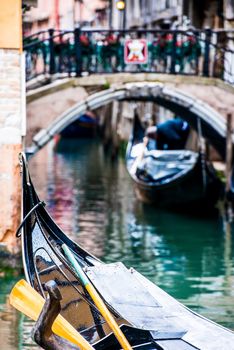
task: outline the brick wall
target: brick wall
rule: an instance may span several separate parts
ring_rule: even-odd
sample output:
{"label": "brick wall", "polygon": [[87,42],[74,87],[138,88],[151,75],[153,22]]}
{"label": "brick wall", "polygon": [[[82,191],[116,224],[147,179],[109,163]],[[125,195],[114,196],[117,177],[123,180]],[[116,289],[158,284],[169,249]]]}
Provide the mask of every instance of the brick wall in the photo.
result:
{"label": "brick wall", "polygon": [[23,100],[21,85],[22,74],[21,67],[21,57],[18,50],[4,49],[0,49],[0,155],[1,159],[0,164],[0,191],[1,195],[0,216],[0,244],[6,244],[8,250],[14,252],[19,248],[15,236],[15,231],[20,221],[20,180],[18,160],[18,155],[22,148],[22,105],[22,98]]}

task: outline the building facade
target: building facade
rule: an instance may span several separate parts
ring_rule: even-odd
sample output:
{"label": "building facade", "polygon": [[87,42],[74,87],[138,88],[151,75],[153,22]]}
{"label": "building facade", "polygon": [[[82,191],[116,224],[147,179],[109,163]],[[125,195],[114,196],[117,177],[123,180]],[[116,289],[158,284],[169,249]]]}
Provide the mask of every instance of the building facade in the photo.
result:
{"label": "building facade", "polygon": [[0,248],[6,247],[12,253],[16,251],[18,247],[18,243],[15,237],[15,233],[20,221],[20,195],[21,191],[20,184],[20,175],[18,157],[20,151],[21,153],[23,146],[23,139],[25,135],[26,127],[25,100],[25,75],[24,58],[22,50],[22,34],[21,30],[22,26],[21,0],[9,0],[1,2],[0,23],[1,36],[0,39],[0,138],[0,151],[1,155],[0,170],[0,190],[1,196],[0,219]]}
{"label": "building facade", "polygon": [[23,17],[23,27],[24,37],[40,31],[49,29],[51,28],[59,30],[74,30],[75,27],[80,26],[102,27],[107,25],[107,2],[100,0],[65,0],[67,1],[59,0],[38,0],[36,6],[32,6],[29,11],[26,11]]}
{"label": "building facade", "polygon": [[[213,28],[232,28],[234,21],[234,2],[231,0],[154,0],[125,0],[125,10],[121,11],[117,9],[117,4],[118,0],[112,0],[110,4],[112,12],[112,27],[116,29],[120,29],[124,27],[129,28],[161,29],[178,28],[182,28],[186,29],[185,25],[200,29],[208,27]],[[125,19],[123,24],[123,18]]]}

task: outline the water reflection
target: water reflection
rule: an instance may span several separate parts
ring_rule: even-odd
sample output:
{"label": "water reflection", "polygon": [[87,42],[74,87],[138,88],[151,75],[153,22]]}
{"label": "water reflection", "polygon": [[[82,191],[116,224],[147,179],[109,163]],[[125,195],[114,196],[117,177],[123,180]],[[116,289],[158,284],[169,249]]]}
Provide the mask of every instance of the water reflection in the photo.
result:
{"label": "water reflection", "polygon": [[[55,153],[51,145],[45,149],[41,150],[30,162],[30,167],[32,178],[41,198],[47,202],[47,207],[54,219],[72,238],[106,262],[123,261],[128,267],[132,266],[186,305],[219,323],[234,329],[234,313],[233,309],[234,285],[233,245],[232,226],[224,231],[222,221],[219,217],[201,218],[187,214],[183,215],[157,209],[142,204],[136,200],[131,180],[126,171],[123,158],[114,163],[104,154],[101,144],[97,141],[83,140],[78,142],[69,142],[61,143]],[[14,282],[14,278],[7,283],[0,281],[0,332],[8,342],[4,349],[11,350],[28,348],[31,323],[20,321],[13,311],[8,309],[6,296]],[[12,328],[17,329],[23,328],[23,332],[12,333]],[[18,344],[25,344],[21,348]]]}
{"label": "water reflection", "polygon": [[[218,218],[200,219],[190,216],[175,214],[171,212],[155,210],[151,207],[141,206],[137,206],[134,217],[138,219],[133,222],[132,228],[134,245],[137,246],[137,258],[141,258],[138,251],[143,249],[143,261],[139,261],[139,265],[141,272],[172,295],[190,307],[208,317],[229,327],[234,327],[233,296],[234,279],[233,262],[232,239],[231,232],[222,233],[222,222]],[[133,266],[136,262],[134,249],[134,253],[130,261]],[[152,257],[147,264],[145,258]],[[150,242],[147,246],[144,242]]]}
{"label": "water reflection", "polygon": [[63,228],[78,242],[106,262],[122,261],[128,266],[132,266],[156,283],[172,295],[193,309],[227,326],[234,328],[234,313],[232,309],[234,280],[232,240],[231,227],[224,232],[222,219],[218,217],[201,218],[187,214],[180,214],[169,211],[161,210],[140,203],[135,197],[131,180],[126,171],[123,158],[114,164],[105,155],[99,141],[84,140],[76,142],[67,142],[61,143],[55,154],[51,149],[47,167],[49,176],[47,182],[47,201],[52,215]]}
{"label": "water reflection", "polygon": [[11,272],[0,270],[0,330],[1,344],[0,348],[6,350],[21,349],[21,345],[22,343],[20,338],[22,333],[19,329],[21,322],[21,315],[14,309],[9,305],[8,295],[11,289],[18,279],[17,274]]}
{"label": "water reflection", "polygon": [[47,165],[49,177],[47,187],[47,199],[51,213],[58,223],[80,243],[107,262],[121,260],[128,266],[133,266],[138,270],[171,294],[196,310],[224,324],[233,326],[231,306],[232,302],[233,272],[231,241],[231,233],[223,234],[222,221],[217,218],[200,218],[159,210],[152,207],[143,205],[135,199],[131,181],[125,169],[124,161],[120,160],[114,164],[104,155],[101,145],[97,141],[84,140],[77,142],[67,142],[61,145],[55,154],[51,151],[50,160]]}

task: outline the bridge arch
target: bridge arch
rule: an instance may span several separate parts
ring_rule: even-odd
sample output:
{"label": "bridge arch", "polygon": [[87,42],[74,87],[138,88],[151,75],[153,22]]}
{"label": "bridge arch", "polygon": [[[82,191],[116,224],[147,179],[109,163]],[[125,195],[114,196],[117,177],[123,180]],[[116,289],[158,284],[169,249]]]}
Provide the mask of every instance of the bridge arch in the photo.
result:
{"label": "bridge arch", "polygon": [[92,94],[82,101],[76,104],[54,120],[50,126],[45,129],[40,130],[33,138],[33,142],[31,146],[28,150],[34,154],[41,148],[45,146],[55,135],[59,133],[70,124],[81,116],[87,109],[92,110],[103,106],[115,100],[122,101],[153,101],[179,115],[184,119],[196,130],[198,129],[198,121],[200,121],[203,136],[213,145],[220,155],[224,158],[225,156],[226,143],[225,139],[226,133],[226,121],[224,117],[214,109],[207,104],[198,99],[179,90],[165,86],[163,83],[151,82],[136,82],[132,83],[126,83],[121,85],[117,85],[103,91]]}

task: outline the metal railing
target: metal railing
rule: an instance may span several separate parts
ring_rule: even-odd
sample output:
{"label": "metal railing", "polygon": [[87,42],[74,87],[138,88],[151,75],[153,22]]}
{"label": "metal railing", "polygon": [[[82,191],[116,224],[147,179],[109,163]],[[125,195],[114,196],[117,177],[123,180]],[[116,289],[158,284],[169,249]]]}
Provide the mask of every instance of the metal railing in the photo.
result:
{"label": "metal railing", "polygon": [[[208,77],[216,77],[234,85],[234,31],[216,30],[189,30],[185,31],[179,30],[82,30],[78,28],[73,31],[59,31],[51,29],[47,31],[43,31],[24,38],[24,50],[26,54],[26,78],[29,80],[42,74],[49,76],[79,76],[83,74],[128,72],[135,73],[141,72],[175,74],[194,75]],[[139,51],[143,59],[137,63],[137,54],[139,60]]]}

